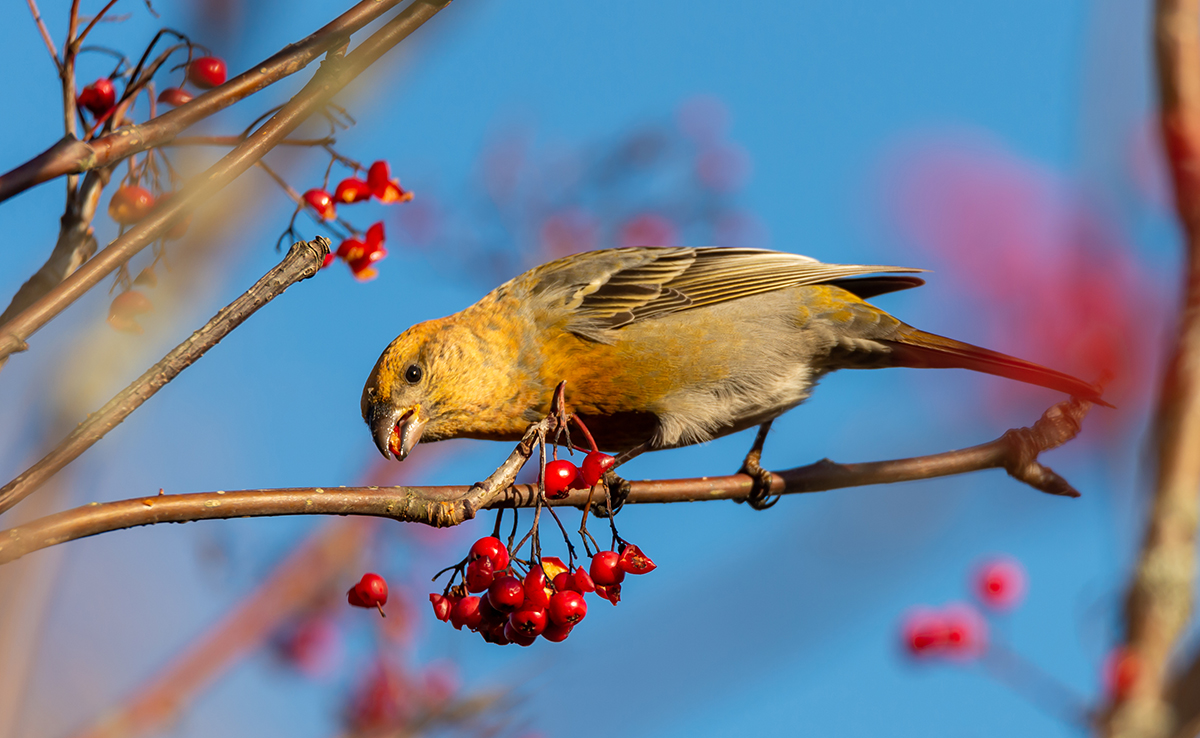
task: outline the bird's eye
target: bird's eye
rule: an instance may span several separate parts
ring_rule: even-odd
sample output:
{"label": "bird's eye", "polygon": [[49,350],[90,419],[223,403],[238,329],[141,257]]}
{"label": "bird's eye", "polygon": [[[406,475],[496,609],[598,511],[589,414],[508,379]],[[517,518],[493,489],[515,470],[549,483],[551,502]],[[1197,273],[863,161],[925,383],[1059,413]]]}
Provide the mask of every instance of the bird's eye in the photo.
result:
{"label": "bird's eye", "polygon": [[405,378],[408,383],[413,384],[419,383],[423,375],[423,371],[420,366],[413,364],[408,367],[405,372]]}

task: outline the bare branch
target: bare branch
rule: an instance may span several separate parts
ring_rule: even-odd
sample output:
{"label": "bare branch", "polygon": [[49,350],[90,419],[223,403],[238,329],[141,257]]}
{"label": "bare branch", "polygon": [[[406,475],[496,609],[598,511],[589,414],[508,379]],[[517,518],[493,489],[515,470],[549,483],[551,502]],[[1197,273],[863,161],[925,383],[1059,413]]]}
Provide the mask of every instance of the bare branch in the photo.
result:
{"label": "bare branch", "polygon": [[[162,145],[175,147],[190,146],[210,146],[233,147],[243,142],[246,137],[233,135],[229,136],[217,136],[180,136]],[[319,147],[334,144],[336,139],[331,137],[308,139],[285,139],[276,144],[282,146]]]}
{"label": "bare branch", "polygon": [[34,491],[48,479],[90,447],[160,389],[177,376],[252,314],[282,293],[291,285],[316,274],[329,250],[329,240],[319,237],[312,242],[295,244],[281,262],[245,292],[95,413],[90,414],[65,440],[39,461],[0,490],[0,513],[4,512]]}
{"label": "bare branch", "polygon": [[1157,0],[1155,26],[1162,131],[1186,248],[1186,282],[1180,322],[1159,398],[1154,428],[1157,443],[1154,497],[1137,568],[1126,599],[1126,645],[1139,665],[1128,696],[1111,706],[1106,732],[1112,736],[1147,738],[1168,735],[1175,721],[1165,700],[1168,660],[1191,615],[1200,479],[1200,419],[1200,0]]}
{"label": "bare branch", "polygon": [[26,0],[36,25],[49,52],[55,65],[56,70],[61,74],[62,70],[62,65],[58,55],[57,49],[41,16],[40,11],[35,0]]}
{"label": "bare branch", "polygon": [[[334,57],[326,61],[305,87],[257,131],[165,203],[161,203],[143,220],[112,243],[42,298],[0,328],[0,360],[25,346],[25,340],[106,276],[159,237],[200,202],[235,179],[315,113],[323,109],[331,98],[384,54],[448,4],[450,0],[417,0],[367,39],[345,58]],[[131,128],[122,128],[117,134],[137,136]]]}
{"label": "bare branch", "polygon": [[[308,514],[365,515],[443,527],[460,524],[484,508],[532,507],[538,498],[536,485],[510,485],[517,472],[535,450],[539,433],[552,433],[560,420],[553,415],[531,427],[506,461],[487,481],[468,487],[361,487],[272,489],[156,496],[79,507],[0,532],[0,565],[42,548],[109,531],[152,524],[226,518]],[[1051,407],[1032,428],[1009,431],[996,440],[977,446],[924,457],[858,464],[840,464],[827,460],[773,474],[771,494],[792,494],[938,477],[1002,467],[1026,477],[1032,464],[1061,481],[1042,491],[1069,496],[1079,495],[1031,456],[1069,441],[1079,431],[1079,422],[1091,406],[1085,401],[1074,399]],[[721,477],[633,482],[626,504],[665,503],[717,500],[745,501],[751,493],[754,481],[745,474]],[[583,508],[589,500],[589,490],[577,490],[560,500],[550,500],[543,504]]]}

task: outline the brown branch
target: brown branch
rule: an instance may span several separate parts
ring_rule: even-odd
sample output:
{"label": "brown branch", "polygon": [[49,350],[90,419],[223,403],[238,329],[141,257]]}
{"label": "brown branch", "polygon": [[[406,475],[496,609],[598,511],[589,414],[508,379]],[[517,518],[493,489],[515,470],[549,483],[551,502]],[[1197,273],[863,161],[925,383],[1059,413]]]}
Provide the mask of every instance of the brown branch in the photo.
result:
{"label": "brown branch", "polygon": [[40,11],[35,0],[26,0],[33,18],[45,45],[50,54],[55,65],[56,70],[60,75],[62,71],[62,65],[58,55],[57,49],[41,16]]}
{"label": "brown branch", "polygon": [[1137,568],[1126,601],[1126,644],[1140,667],[1127,696],[1110,707],[1106,729],[1110,736],[1146,738],[1168,735],[1175,720],[1165,700],[1168,664],[1173,648],[1191,617],[1200,479],[1200,335],[1200,0],[1157,0],[1155,30],[1162,131],[1186,248],[1186,281],[1179,325],[1160,393],[1154,427],[1156,444],[1154,496]]}
{"label": "brown branch", "polygon": [[186,128],[302,69],[322,55],[344,45],[352,34],[383,15],[402,0],[363,0],[348,11],[306,38],[289,46],[222,85],[206,92],[189,102],[140,125],[129,126],[87,143],[77,140],[73,128],[68,130],[68,135],[45,152],[0,176],[0,202],[39,184],[61,176],[112,165],[129,156],[166,143]]}
{"label": "brown branch", "polygon": [[[78,507],[0,532],[0,565],[39,549],[104,532],[152,524],[226,518],[308,514],[365,515],[443,527],[460,524],[484,508],[533,507],[537,497],[536,485],[510,486],[517,472],[535,450],[539,433],[553,433],[559,420],[553,415],[531,427],[506,461],[487,481],[468,487],[357,487],[273,489],[154,496]],[[1009,431],[994,441],[965,449],[916,458],[856,464],[840,464],[827,460],[773,474],[770,494],[794,494],[939,477],[1001,467],[1016,478],[1054,495],[1079,496],[1065,481],[1036,461],[1037,454],[1058,446],[1075,437],[1091,403],[1075,399],[1051,407],[1033,427]],[[626,504],[669,503],[714,500],[745,501],[752,492],[753,480],[745,474],[721,477],[633,482]],[[560,500],[551,500],[543,504],[584,508],[589,498],[588,490],[579,490]]]}
{"label": "brown branch", "polygon": [[329,241],[321,236],[311,242],[295,244],[282,261],[245,292],[118,394],[97,412],[91,414],[70,435],[38,462],[0,489],[0,514],[9,509],[34,491],[48,479],[94,444],[160,389],[177,376],[252,314],[282,293],[291,285],[316,274],[329,250]]}
{"label": "brown branch", "polygon": [[[448,4],[450,0],[417,0],[384,25],[346,57],[328,59],[304,88],[252,135],[180,191],[178,195],[159,205],[135,227],[121,236],[47,294],[0,328],[0,360],[24,348],[26,339],[107,275],[155,240],[201,201],[230,183],[291,133],[313,114],[322,110],[332,97],[383,55]],[[116,133],[131,136],[139,135],[125,128]]]}
{"label": "brown branch", "polygon": [[[231,147],[241,144],[247,137],[231,135],[232,136],[179,136],[163,144],[163,146],[179,147],[186,146],[212,146]],[[282,146],[317,147],[334,144],[337,140],[331,136],[319,138],[305,139],[285,139],[276,144]]]}

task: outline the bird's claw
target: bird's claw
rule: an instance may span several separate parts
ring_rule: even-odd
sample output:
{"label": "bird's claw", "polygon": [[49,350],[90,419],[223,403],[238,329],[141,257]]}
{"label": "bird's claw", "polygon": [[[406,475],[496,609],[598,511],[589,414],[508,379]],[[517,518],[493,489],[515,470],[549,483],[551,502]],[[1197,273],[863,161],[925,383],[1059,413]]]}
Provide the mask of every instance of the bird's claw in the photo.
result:
{"label": "bird's claw", "polygon": [[631,486],[629,481],[619,476],[614,471],[610,471],[605,474],[603,481],[606,491],[605,499],[596,503],[593,507],[595,515],[602,518],[609,518],[619,512],[630,494]]}

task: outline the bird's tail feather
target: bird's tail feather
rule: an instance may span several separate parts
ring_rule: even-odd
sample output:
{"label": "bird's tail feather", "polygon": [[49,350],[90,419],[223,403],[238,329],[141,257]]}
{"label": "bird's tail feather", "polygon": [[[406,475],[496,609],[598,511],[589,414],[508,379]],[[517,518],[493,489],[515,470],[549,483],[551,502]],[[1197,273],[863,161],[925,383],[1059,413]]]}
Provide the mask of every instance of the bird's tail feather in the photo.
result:
{"label": "bird's tail feather", "polygon": [[891,365],[899,367],[926,368],[962,368],[1003,377],[1056,390],[1103,406],[1114,407],[1101,398],[1101,388],[1067,374],[1027,361],[1001,353],[909,327],[906,331],[890,340],[881,341],[892,348]]}

